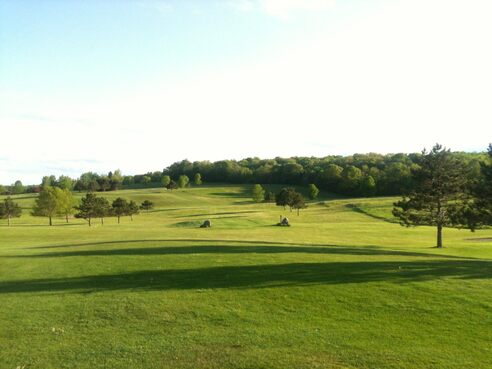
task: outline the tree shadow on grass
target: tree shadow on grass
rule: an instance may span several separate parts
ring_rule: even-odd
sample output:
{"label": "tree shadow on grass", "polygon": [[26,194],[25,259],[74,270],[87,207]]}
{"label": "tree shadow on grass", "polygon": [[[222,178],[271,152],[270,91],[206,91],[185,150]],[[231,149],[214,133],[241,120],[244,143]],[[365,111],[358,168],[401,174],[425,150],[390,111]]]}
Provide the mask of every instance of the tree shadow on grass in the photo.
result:
{"label": "tree shadow on grass", "polygon": [[[408,251],[393,250],[364,246],[314,245],[270,245],[265,242],[259,242],[254,244],[244,246],[207,244],[197,246],[175,245],[149,247],[106,249],[51,252],[37,254],[17,255],[4,256],[4,258],[39,258],[62,257],[111,256],[134,256],[167,255],[206,254],[243,254],[247,253],[268,254],[299,253],[334,255],[338,254],[342,255],[363,256],[393,256],[416,257],[437,257],[445,259],[456,259],[463,260],[464,258],[457,256],[451,256],[438,254],[422,253]],[[215,240],[208,240],[207,243],[213,243]],[[146,242],[145,241],[128,241],[131,242]],[[102,243],[94,243],[90,245],[96,245]],[[238,241],[231,241],[235,243]]]}
{"label": "tree shadow on grass", "polygon": [[301,263],[243,266],[212,267],[208,268],[188,269],[149,270],[109,275],[97,275],[57,279],[53,278],[0,282],[0,293],[41,292],[80,292],[80,293],[123,290],[152,291],[203,289],[233,289],[320,285],[355,284],[373,282],[382,282],[401,283],[426,281],[443,278],[450,278],[467,280],[474,279],[487,279],[492,277],[492,266],[490,261],[454,260],[398,262],[353,262]]}
{"label": "tree shadow on grass", "polygon": [[187,215],[177,216],[174,218],[182,218],[201,217],[211,217],[223,215],[233,215],[242,214],[259,213],[259,211],[235,211],[233,212],[227,212],[207,213],[203,213]]}

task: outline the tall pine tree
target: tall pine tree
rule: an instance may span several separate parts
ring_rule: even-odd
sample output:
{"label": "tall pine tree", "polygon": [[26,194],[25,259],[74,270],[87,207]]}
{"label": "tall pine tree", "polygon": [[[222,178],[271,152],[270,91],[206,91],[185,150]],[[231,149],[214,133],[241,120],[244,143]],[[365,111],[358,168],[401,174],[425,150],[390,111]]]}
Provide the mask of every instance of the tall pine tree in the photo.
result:
{"label": "tall pine tree", "polygon": [[442,249],[443,245],[442,237],[443,227],[448,226],[462,226],[464,222],[460,215],[466,207],[467,199],[466,193],[467,181],[463,164],[452,155],[450,151],[437,144],[429,152],[423,151],[418,168],[412,172],[415,183],[414,190],[398,202],[394,203],[393,214],[400,219],[400,224],[407,227],[424,225],[435,226],[437,230],[437,247]]}

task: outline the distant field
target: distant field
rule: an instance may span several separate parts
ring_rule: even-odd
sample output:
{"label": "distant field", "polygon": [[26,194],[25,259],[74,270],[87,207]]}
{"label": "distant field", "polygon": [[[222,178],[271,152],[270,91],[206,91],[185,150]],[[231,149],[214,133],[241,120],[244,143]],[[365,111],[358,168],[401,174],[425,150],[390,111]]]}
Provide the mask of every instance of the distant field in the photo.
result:
{"label": "distant field", "polygon": [[[119,226],[114,218],[107,218],[103,227],[96,219],[92,228],[84,220],[72,219],[68,225],[60,217],[51,228],[46,219],[27,215],[36,197],[31,195],[13,196],[24,207],[24,215],[8,228],[5,221],[0,224],[0,369],[57,368],[255,368],[446,369],[490,369],[492,365],[492,230],[476,231],[445,229],[443,250],[434,249],[435,229],[427,227],[407,229],[397,224],[390,213],[395,198],[346,199],[324,194],[298,216],[272,204],[255,204],[249,199],[250,186],[204,186],[199,188],[170,191],[155,188],[110,192],[99,195],[112,199],[120,196],[140,202],[147,200],[155,202],[155,209],[136,216],[133,222],[124,217]],[[288,215],[293,225],[288,228],[275,227],[280,215]],[[197,228],[206,219],[212,219],[212,229]]]}

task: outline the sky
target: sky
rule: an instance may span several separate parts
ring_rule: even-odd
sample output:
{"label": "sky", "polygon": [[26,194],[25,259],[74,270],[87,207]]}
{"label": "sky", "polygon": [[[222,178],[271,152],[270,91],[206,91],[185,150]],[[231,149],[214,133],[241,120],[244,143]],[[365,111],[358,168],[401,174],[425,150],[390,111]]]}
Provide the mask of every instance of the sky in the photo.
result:
{"label": "sky", "polygon": [[217,160],[253,157],[346,155],[371,152],[387,153],[417,152],[438,142],[456,151],[484,151],[492,138],[492,2],[488,0],[187,0],[98,1],[90,0],[0,0],[0,183],[9,184],[19,179],[26,184],[40,183],[42,175],[69,175],[75,177],[88,170],[103,173],[120,168],[125,175],[160,170],[178,160]]}

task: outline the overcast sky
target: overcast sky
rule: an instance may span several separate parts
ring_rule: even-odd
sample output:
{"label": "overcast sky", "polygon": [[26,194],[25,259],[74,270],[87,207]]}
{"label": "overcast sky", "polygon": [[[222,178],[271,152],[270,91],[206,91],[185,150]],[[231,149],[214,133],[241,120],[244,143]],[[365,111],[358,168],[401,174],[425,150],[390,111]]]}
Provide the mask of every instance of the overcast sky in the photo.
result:
{"label": "overcast sky", "polygon": [[439,142],[455,150],[484,151],[492,138],[492,0],[307,0],[47,1],[16,1],[0,0],[0,183],[7,184],[19,179],[26,183],[39,183],[42,176],[48,174],[77,176],[84,171],[106,172],[119,168],[127,175],[160,170],[177,160],[214,160],[250,157],[302,156],[375,152],[415,152]]}

